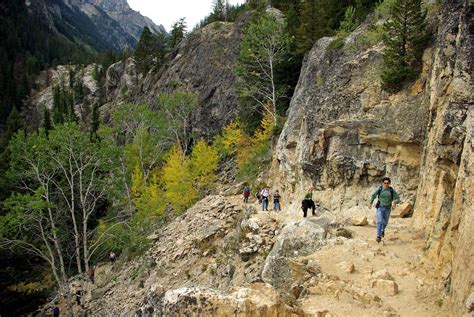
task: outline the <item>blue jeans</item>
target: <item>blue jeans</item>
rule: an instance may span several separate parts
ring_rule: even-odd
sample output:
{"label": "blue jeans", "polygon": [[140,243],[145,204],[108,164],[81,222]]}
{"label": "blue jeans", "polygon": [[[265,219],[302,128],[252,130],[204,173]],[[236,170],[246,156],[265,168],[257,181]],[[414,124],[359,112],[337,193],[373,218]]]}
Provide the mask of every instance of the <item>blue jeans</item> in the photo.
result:
{"label": "blue jeans", "polygon": [[279,202],[274,202],[274,205],[273,210],[277,211],[275,210],[281,210],[280,207],[280,206]]}
{"label": "blue jeans", "polygon": [[266,210],[267,212],[268,210],[268,206],[269,202],[268,198],[265,198],[265,196],[262,200],[262,211]]}
{"label": "blue jeans", "polygon": [[387,226],[391,211],[391,206],[380,206],[377,210],[377,237],[381,237],[383,231],[384,232],[386,227]]}

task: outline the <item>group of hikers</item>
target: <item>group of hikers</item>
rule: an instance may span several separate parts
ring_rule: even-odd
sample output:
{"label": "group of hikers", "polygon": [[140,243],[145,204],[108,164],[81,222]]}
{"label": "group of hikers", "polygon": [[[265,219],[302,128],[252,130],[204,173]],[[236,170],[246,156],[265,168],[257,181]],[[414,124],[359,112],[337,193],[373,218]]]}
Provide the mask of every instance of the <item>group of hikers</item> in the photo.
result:
{"label": "group of hikers", "polygon": [[[387,226],[392,208],[395,204],[400,202],[400,196],[391,185],[391,180],[387,176],[381,179],[381,184],[370,197],[370,201],[369,208],[371,208],[375,198],[377,198],[376,209],[377,222],[376,241],[379,243],[385,235],[385,230]],[[303,212],[303,217],[307,217],[308,210],[311,209],[313,217],[316,215],[316,205],[313,199],[313,188],[310,188],[301,202],[301,209]],[[256,197],[259,203],[262,207],[262,211],[268,211],[269,200],[272,196],[268,187],[264,187],[263,189],[256,192]],[[277,189],[273,194],[273,211],[281,211],[281,195]],[[246,205],[249,201],[250,193],[250,189],[248,185],[245,185],[243,191],[243,200]]]}
{"label": "group of hikers", "polygon": [[[262,207],[262,211],[268,211],[269,201],[271,196],[273,199],[273,211],[281,211],[281,196],[278,189],[272,195],[268,187],[264,187],[264,188],[256,192],[256,198],[258,202]],[[312,209],[312,214],[315,215],[315,204],[312,198],[312,190],[306,194],[304,200],[303,198],[302,204],[303,216],[306,217],[308,209]],[[245,185],[243,191],[242,198],[243,196],[243,202],[247,204],[249,200],[250,194],[250,189],[248,185]]]}
{"label": "group of hikers", "polygon": [[[281,203],[280,205],[281,196],[278,190],[277,190],[271,195],[270,190],[269,188],[265,187],[261,190],[256,192],[256,197],[259,203],[262,207],[262,211],[268,211],[269,202],[270,198],[271,197],[273,196],[273,210],[276,211],[280,211],[281,209]],[[245,185],[243,191],[243,199],[244,203],[248,203],[250,195],[250,189],[248,185]]]}

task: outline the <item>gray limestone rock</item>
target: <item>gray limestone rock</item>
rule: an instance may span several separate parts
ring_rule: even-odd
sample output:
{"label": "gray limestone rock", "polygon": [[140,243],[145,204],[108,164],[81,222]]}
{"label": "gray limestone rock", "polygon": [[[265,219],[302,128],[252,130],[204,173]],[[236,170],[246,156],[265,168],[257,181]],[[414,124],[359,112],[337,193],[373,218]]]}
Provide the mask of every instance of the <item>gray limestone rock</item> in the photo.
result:
{"label": "gray limestone rock", "polygon": [[298,277],[293,274],[291,263],[292,259],[297,257],[306,255],[319,249],[324,243],[325,230],[319,226],[306,219],[300,222],[293,222],[284,227],[277,239],[271,251],[265,261],[262,272],[262,280],[279,289],[287,290]]}

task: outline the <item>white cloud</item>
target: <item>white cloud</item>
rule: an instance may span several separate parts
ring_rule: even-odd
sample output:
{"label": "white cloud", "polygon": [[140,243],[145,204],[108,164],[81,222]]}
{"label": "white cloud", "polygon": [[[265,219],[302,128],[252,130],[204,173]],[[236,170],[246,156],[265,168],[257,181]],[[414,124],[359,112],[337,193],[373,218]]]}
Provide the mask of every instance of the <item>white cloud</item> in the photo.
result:
{"label": "white cloud", "polygon": [[[185,17],[185,19],[188,31],[190,30],[212,11],[213,4],[214,0],[128,0],[129,5],[133,10],[138,11],[143,15],[148,17],[154,21],[158,25],[162,24],[166,28],[167,32],[171,30],[171,26],[182,17]],[[229,3],[233,5],[244,3],[246,0],[230,0]]]}

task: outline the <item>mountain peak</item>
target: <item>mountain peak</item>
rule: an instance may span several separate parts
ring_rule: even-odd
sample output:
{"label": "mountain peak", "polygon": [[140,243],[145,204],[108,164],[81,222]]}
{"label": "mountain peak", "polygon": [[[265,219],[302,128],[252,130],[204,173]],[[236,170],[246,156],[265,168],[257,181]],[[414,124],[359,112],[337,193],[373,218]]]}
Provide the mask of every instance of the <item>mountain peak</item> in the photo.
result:
{"label": "mountain peak", "polygon": [[166,32],[163,26],[158,26],[150,19],[133,10],[128,4],[127,0],[56,0],[51,2],[42,0],[49,14],[43,14],[50,25],[57,29],[57,32],[62,33],[72,40],[79,39],[99,51],[110,49],[118,51],[128,48],[134,48],[139,40],[144,27],[148,26],[153,33]]}
{"label": "mountain peak", "polygon": [[128,0],[85,0],[87,1],[102,8],[107,11],[118,12],[123,12],[132,10],[129,5],[127,1]]}

